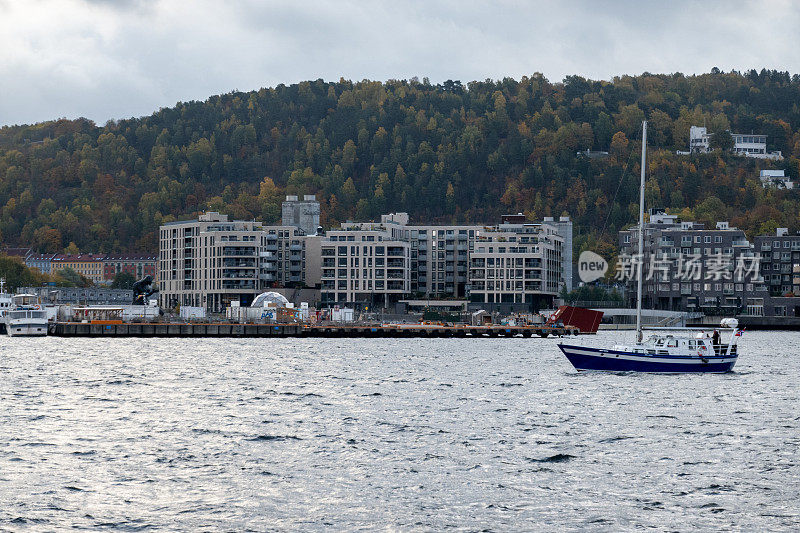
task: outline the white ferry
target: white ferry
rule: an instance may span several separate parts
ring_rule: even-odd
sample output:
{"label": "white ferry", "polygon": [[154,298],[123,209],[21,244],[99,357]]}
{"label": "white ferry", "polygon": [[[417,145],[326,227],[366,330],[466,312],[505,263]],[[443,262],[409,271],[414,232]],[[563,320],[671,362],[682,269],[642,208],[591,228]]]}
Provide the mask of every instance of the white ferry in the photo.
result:
{"label": "white ferry", "polygon": [[45,309],[41,306],[36,296],[31,294],[20,294],[12,296],[12,304],[6,314],[5,320],[7,333],[11,336],[43,336],[47,335],[48,325],[47,317]]}

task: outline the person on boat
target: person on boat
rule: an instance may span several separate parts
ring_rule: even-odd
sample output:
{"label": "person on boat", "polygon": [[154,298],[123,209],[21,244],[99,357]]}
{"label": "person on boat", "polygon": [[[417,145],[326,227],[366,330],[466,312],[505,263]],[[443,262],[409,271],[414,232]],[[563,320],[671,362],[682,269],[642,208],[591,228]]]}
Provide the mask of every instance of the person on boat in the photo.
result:
{"label": "person on boat", "polygon": [[719,331],[715,329],[712,336],[712,343],[715,354],[718,352],[718,348],[720,343],[720,335]]}

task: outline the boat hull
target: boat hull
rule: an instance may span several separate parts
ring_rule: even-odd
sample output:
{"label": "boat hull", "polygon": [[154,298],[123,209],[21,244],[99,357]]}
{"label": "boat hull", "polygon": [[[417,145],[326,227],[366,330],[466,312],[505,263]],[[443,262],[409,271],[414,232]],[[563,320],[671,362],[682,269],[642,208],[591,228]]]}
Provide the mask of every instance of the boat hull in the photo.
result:
{"label": "boat hull", "polygon": [[6,324],[7,334],[12,337],[19,336],[47,336],[48,326],[47,322],[36,323],[34,322],[16,323],[12,321]]}
{"label": "boat hull", "polygon": [[731,372],[737,360],[737,355],[707,356],[703,357],[695,356],[659,355],[635,353],[570,345],[560,344],[558,346],[577,371],[582,371],[586,370],[620,372],[682,373],[720,373]]}

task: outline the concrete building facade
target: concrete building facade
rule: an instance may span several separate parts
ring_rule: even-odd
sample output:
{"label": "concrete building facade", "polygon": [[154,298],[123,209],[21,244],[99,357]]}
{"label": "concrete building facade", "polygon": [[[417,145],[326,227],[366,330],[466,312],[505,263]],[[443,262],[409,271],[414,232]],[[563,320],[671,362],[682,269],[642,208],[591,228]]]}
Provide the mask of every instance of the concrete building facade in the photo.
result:
{"label": "concrete building facade", "polygon": [[473,303],[486,304],[525,304],[531,311],[549,307],[564,283],[563,270],[563,259],[564,239],[552,225],[544,224],[501,224],[495,231],[482,231],[470,256],[470,299]]}
{"label": "concrete building facade", "polygon": [[302,230],[304,235],[315,235],[319,226],[320,214],[320,205],[314,195],[305,195],[301,201],[297,196],[289,195],[282,204],[282,219],[281,224],[284,226],[293,226]]}
{"label": "concrete building facade", "polygon": [[264,283],[269,281],[269,274],[276,262],[274,252],[268,245],[267,235],[261,223],[246,221],[229,221],[227,216],[214,212],[209,212],[199,216],[199,220],[172,222],[161,226],[159,232],[159,267],[158,271],[160,306],[171,308],[180,305],[204,307],[214,311],[220,311],[234,302],[246,306],[259,293]]}
{"label": "concrete building facade", "polygon": [[[567,217],[536,224],[506,221],[496,226],[466,225],[410,225],[407,213],[384,214],[380,222],[343,223],[340,229],[328,231],[325,235],[306,235],[302,228],[293,225],[267,226],[256,222],[229,221],[227,216],[210,212],[193,221],[167,223],[160,228],[158,267],[161,304],[167,308],[179,305],[201,306],[213,311],[220,311],[234,302],[245,305],[256,295],[268,289],[318,287],[323,304],[360,304],[387,307],[405,298],[422,297],[432,299],[469,299],[473,286],[480,287],[474,300],[483,303],[510,303],[539,307],[539,296],[552,300],[571,273],[571,264],[565,266],[566,247],[572,238],[572,224]],[[481,257],[503,269],[502,279],[516,279],[518,259],[523,273],[519,283],[503,284],[474,279],[471,259],[480,243],[484,243]],[[511,245],[484,245],[493,240]]]}
{"label": "concrete building facade", "polygon": [[321,270],[321,297],[323,305],[355,303],[383,307],[396,303],[411,292],[410,274],[411,250],[410,243],[396,238],[389,229],[365,229],[327,231],[326,235],[320,242]]}
{"label": "concrete building facade", "polygon": [[754,237],[755,251],[760,254],[761,260],[760,264],[762,276],[767,287],[770,296],[784,296],[789,295],[800,296],[800,235],[790,235],[787,228],[778,228],[775,235],[766,235]]}

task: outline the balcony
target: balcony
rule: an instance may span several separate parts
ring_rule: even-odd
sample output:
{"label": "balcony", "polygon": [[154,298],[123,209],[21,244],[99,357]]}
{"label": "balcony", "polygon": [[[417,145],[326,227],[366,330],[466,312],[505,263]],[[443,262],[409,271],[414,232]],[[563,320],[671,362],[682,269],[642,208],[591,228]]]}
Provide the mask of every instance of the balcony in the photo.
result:
{"label": "balcony", "polygon": [[256,249],[253,247],[224,247],[222,250],[222,257],[254,257],[256,254]]}
{"label": "balcony", "polygon": [[255,259],[223,259],[223,267],[228,268],[255,268]]}
{"label": "balcony", "polygon": [[222,281],[222,290],[255,290],[255,281]]}
{"label": "balcony", "polygon": [[262,281],[270,282],[275,281],[276,278],[274,274],[268,273],[263,273],[259,275],[259,279]]}
{"label": "balcony", "polygon": [[255,279],[257,277],[255,273],[247,273],[241,272],[237,273],[225,272],[220,276],[223,279],[240,279],[244,280]]}

